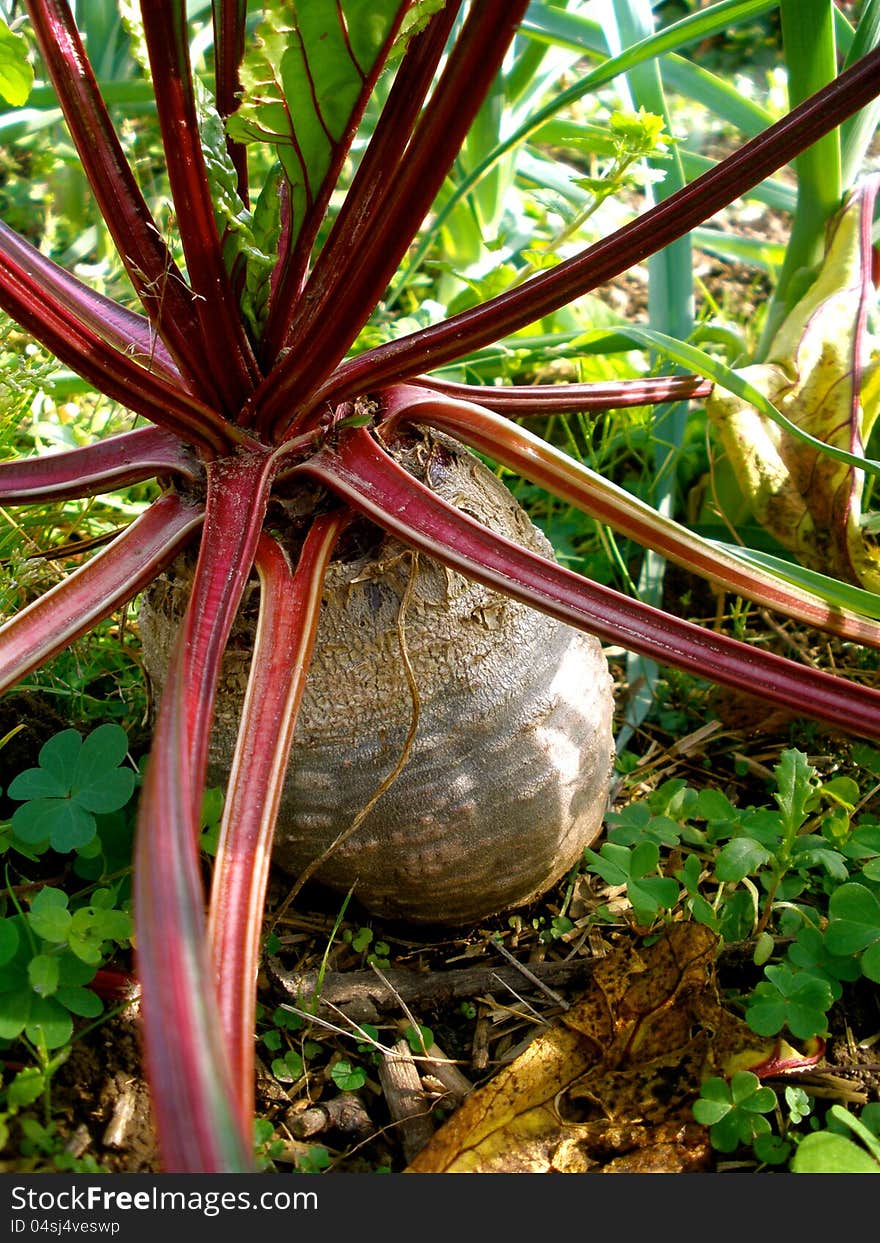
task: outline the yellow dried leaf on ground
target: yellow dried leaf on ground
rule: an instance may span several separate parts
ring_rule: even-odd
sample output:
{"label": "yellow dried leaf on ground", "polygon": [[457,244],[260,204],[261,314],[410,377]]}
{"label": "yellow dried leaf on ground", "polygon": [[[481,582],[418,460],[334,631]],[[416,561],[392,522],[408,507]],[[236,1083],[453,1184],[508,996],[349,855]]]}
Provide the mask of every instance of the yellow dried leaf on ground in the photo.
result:
{"label": "yellow dried leaf on ground", "polygon": [[779,1042],[764,1042],[719,1004],[713,968],[719,942],[713,933],[701,924],[671,924],[651,947],[621,947],[596,962],[590,987],[553,1027],[536,1037],[518,1058],[469,1096],[407,1169],[415,1173],[684,1172],[710,1169],[708,1132],[692,1120],[691,1107],[705,1078],[747,1068],[758,1069],[780,1058]]}

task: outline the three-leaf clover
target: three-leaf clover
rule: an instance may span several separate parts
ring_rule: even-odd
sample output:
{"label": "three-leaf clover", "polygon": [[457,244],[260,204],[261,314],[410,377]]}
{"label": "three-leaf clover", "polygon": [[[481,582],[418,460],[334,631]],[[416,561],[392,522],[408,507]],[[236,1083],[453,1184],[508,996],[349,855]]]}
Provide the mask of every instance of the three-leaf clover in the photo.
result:
{"label": "three-leaf clover", "polygon": [[7,795],[23,803],[12,815],[13,830],[22,841],[34,846],[46,843],[61,853],[87,846],[95,837],[97,829],[96,815],[117,811],[130,800],[135,784],[135,773],[131,768],[121,767],[128,749],[127,735],[120,726],[109,723],[97,727],[84,739],[74,728],[61,731],[46,742],[39,752],[39,765],[19,774],[8,787]]}
{"label": "three-leaf clover", "polygon": [[671,909],[678,900],[680,889],[676,880],[659,875],[659,848],[654,841],[646,840],[631,849],[618,844],[605,842],[598,853],[586,848],[584,855],[589,870],[596,873],[611,886],[625,885],[627,894],[637,920],[644,925],[650,924],[661,908]]}
{"label": "three-leaf clover", "polygon": [[834,990],[827,979],[801,971],[795,971],[785,963],[765,968],[766,980],[758,984],[753,992],[745,1014],[746,1021],[751,1029],[761,1036],[775,1035],[785,1027],[798,1039],[807,1039],[827,1030],[827,1013],[834,1001]]}
{"label": "three-leaf clover", "polygon": [[753,1144],[756,1138],[769,1133],[771,1129],[768,1121],[763,1115],[772,1111],[777,1105],[776,1095],[771,1088],[761,1086],[758,1076],[748,1070],[734,1073],[730,1081],[717,1077],[710,1078],[702,1085],[700,1098],[694,1103],[693,1113],[697,1123],[709,1127],[712,1146],[721,1152],[732,1153],[742,1144]]}

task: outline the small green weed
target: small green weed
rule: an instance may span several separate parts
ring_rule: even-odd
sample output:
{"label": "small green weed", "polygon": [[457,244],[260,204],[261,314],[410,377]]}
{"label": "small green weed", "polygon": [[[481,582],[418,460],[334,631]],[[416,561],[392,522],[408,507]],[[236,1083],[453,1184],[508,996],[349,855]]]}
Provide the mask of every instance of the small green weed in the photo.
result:
{"label": "small green weed", "polygon": [[11,782],[7,794],[22,805],[12,814],[12,833],[38,855],[50,848],[62,854],[88,846],[98,833],[96,815],[118,811],[128,803],[134,790],[136,775],[132,767],[120,767],[126,759],[128,740],[125,731],[113,723],[95,728],[85,739],[74,729],[65,730],[51,738],[40,750],[38,766],[25,770]]}
{"label": "small green weed", "polygon": [[[880,1104],[872,1103],[864,1107],[859,1118],[854,1117],[848,1110],[835,1104],[828,1111],[827,1128],[808,1135],[800,1141],[790,1167],[796,1173],[880,1173]],[[864,1146],[855,1143],[850,1135],[857,1137]]]}
{"label": "small green weed", "polygon": [[[800,1041],[828,1035],[830,1009],[842,998],[844,987],[862,978],[880,983],[880,824],[861,805],[860,787],[854,777],[838,775],[824,781],[802,751],[789,747],[774,768],[768,805],[739,808],[720,789],[694,789],[681,779],[668,780],[644,798],[606,816],[607,838],[599,851],[584,851],[585,870],[627,897],[632,919],[644,935],[668,918],[692,918],[712,928],[725,944],[750,943],[753,963],[763,975],[748,993],[733,999],[756,1035],[767,1038],[787,1033]],[[861,1122],[836,1106],[827,1115],[839,1125],[823,1132],[803,1091],[787,1087],[784,1104],[750,1072],[738,1072],[730,1079],[708,1079],[694,1108],[695,1119],[709,1127],[712,1145],[725,1155],[750,1148],[761,1165],[791,1164],[793,1170],[828,1168],[876,1169],[873,1123],[876,1112],[866,1105]],[[873,748],[854,747],[853,760],[876,777],[879,757]],[[619,919],[606,904],[595,913],[602,919]],[[855,1144],[847,1125],[866,1147]]]}
{"label": "small green weed", "polygon": [[[135,792],[140,776],[128,758],[128,738],[120,727],[111,723],[96,727],[84,738],[72,728],[55,735],[39,750],[38,764],[19,773],[8,785],[7,798],[20,803],[8,820],[0,822],[0,852],[7,856],[5,890],[0,901],[0,1054],[10,1067],[0,1087],[0,1147],[11,1141],[10,1123],[15,1118],[22,1156],[51,1158],[52,1168],[74,1169],[62,1160],[51,1120],[50,1081],[69,1056],[73,1041],[106,1015],[104,1001],[91,986],[98,973],[118,951],[129,948],[132,931],[129,876]],[[39,878],[50,860],[53,874],[60,870],[68,883],[65,889]],[[40,1101],[43,1107],[42,1123],[27,1112]]]}

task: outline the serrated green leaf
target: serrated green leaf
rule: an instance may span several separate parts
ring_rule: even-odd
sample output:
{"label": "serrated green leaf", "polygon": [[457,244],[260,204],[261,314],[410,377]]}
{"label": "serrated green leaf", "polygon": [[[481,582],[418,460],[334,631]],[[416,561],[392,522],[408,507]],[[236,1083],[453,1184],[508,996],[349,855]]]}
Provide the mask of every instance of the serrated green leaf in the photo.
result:
{"label": "serrated green leaf", "polygon": [[33,87],[34,71],[27,57],[27,46],[22,36],[11,31],[6,22],[0,19],[0,95],[9,104],[15,107],[25,104]]}
{"label": "serrated green leaf", "polygon": [[812,867],[821,867],[832,879],[842,883],[848,879],[849,873],[844,856],[824,845],[812,844],[823,839],[813,837],[800,839],[794,843],[793,858],[797,868]]}
{"label": "serrated green leaf", "polygon": [[37,1100],[44,1090],[46,1085],[46,1080],[44,1075],[38,1067],[30,1066],[19,1071],[9,1085],[7,1092],[8,1103],[10,1107],[23,1108]]}
{"label": "serrated green leaf", "polygon": [[271,276],[277,255],[277,243],[280,232],[280,209],[277,183],[270,190],[271,174],[262,192],[272,196],[273,228],[265,238],[265,246],[260,245],[254,231],[254,216],[239,195],[237,173],[228,150],[226,128],[206,87],[197,79],[195,83],[201,149],[204,158],[218,232],[222,241],[224,262],[235,286],[241,288],[241,307],[255,338],[259,338],[267,308]]}
{"label": "serrated green leaf", "polygon": [[774,796],[783,814],[786,827],[789,831],[796,831],[806,821],[809,806],[815,797],[815,788],[812,781],[817,772],[809,763],[805,754],[794,748],[788,748],[782,755],[774,770],[779,790]]}
{"label": "serrated green leaf", "polygon": [[59,981],[59,965],[57,957],[41,954],[33,957],[28,964],[28,976],[31,986],[38,995],[42,997],[50,996],[56,992]]}

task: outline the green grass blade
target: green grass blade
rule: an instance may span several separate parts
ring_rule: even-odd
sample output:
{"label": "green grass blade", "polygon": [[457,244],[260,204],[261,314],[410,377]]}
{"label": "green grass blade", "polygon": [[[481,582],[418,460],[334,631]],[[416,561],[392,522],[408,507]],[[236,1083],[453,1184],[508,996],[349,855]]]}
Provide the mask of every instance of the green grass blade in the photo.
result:
{"label": "green grass blade", "polygon": [[[876,101],[841,125],[841,172],[843,188],[847,189],[853,184],[864,162],[867,151],[873,140],[880,120],[880,101]],[[880,0],[869,0],[863,11],[851,46],[847,52],[844,67],[858,60],[880,43]]]}
{"label": "green grass blade", "polygon": [[838,607],[880,620],[880,595],[809,569],[799,564],[765,552],[718,541],[709,541],[721,550],[769,570],[779,577],[820,597],[833,607]]}
{"label": "green grass blade", "polygon": [[[553,95],[550,101],[534,112],[463,177],[424,233],[407,267],[396,283],[388,305],[392,307],[410,281],[458,203],[483,179],[504,156],[531,137],[547,121],[569,106],[623,74],[665,53],[727,30],[730,25],[775,7],[769,0],[724,0],[708,9],[688,17],[624,50],[621,54],[607,59],[568,88]],[[580,15],[532,4],[521,27],[531,36],[577,50],[605,54],[606,44],[602,26]],[[764,116],[754,132],[759,132],[772,118]],[[731,88],[726,94],[732,107],[736,92]],[[758,117],[751,115],[751,124],[757,124]]]}
{"label": "green grass blade", "polygon": [[[707,377],[753,406],[762,414],[798,440],[827,456],[868,474],[880,476],[880,461],[859,456],[833,446],[810,435],[790,420],[761,392],[739,374],[710,355],[692,345],[672,338],[651,329],[628,325],[619,327],[617,333],[656,351],[666,358],[692,371]],[[586,333],[582,339],[587,343],[594,334]]]}

